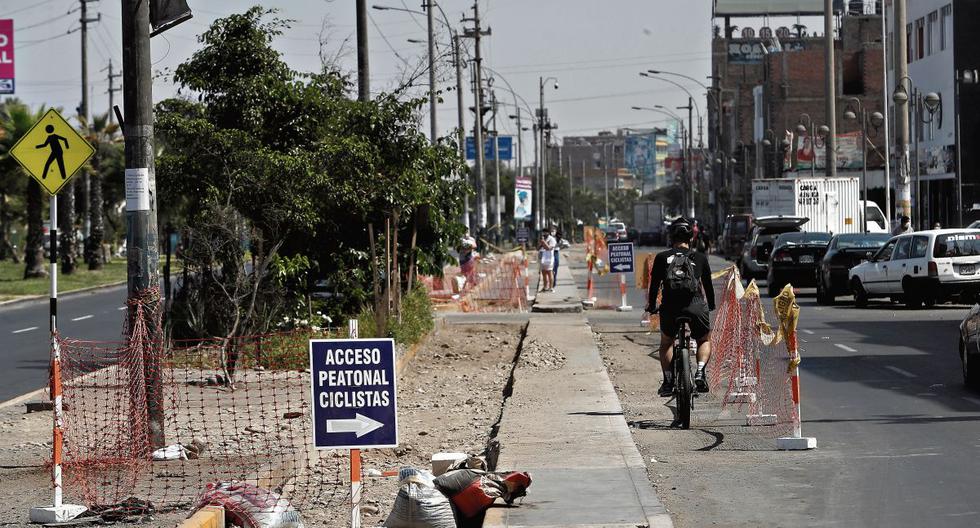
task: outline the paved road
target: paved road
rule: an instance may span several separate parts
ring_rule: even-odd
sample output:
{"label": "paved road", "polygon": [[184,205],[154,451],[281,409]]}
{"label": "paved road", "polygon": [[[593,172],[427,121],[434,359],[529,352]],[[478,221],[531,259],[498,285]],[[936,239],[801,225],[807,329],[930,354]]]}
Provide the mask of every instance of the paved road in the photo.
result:
{"label": "paved road", "polygon": [[[787,510],[797,509],[800,517],[825,526],[980,526],[980,506],[977,501],[980,476],[980,394],[963,387],[957,350],[957,326],[969,307],[948,305],[926,310],[912,310],[882,302],[861,310],[844,301],[833,307],[818,306],[812,290],[802,290],[797,302],[801,305],[800,336],[804,358],[801,367],[804,434],[817,437],[820,449],[808,455],[806,469],[791,467],[793,458],[774,458],[772,463],[784,485],[801,490],[802,497],[792,504],[778,505]],[[627,315],[606,311],[590,313],[590,319],[597,323],[633,322],[639,319],[639,311]],[[630,303],[640,311],[644,305],[643,293],[631,288]],[[712,265],[719,268],[724,262],[712,259]],[[745,504],[745,508],[760,508],[760,504]]]}
{"label": "paved road", "polygon": [[[7,400],[42,387],[46,385],[50,351],[49,314],[49,304],[47,299],[0,307],[0,356],[2,360],[0,371],[0,402]],[[59,299],[59,329],[63,335],[74,338],[97,340],[118,340],[122,334],[126,291],[125,285],[109,289],[66,296]]]}

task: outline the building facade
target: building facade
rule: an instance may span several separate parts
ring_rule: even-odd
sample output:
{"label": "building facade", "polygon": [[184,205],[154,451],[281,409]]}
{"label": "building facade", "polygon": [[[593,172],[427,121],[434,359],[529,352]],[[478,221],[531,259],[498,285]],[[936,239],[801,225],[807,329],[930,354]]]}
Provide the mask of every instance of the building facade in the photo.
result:
{"label": "building facade", "polygon": [[[980,16],[980,3],[973,1],[951,0],[917,0],[907,2],[907,25],[905,30],[908,41],[907,58],[909,79],[901,82],[914,101],[916,94],[936,93],[940,98],[939,108],[932,114],[922,106],[905,105],[909,112],[913,215],[916,226],[931,226],[937,223],[946,226],[958,225],[961,212],[958,182],[962,177],[962,212],[964,223],[980,218],[980,157],[975,153],[980,141],[980,92],[976,83],[957,82],[957,72],[980,69],[980,47],[971,24]],[[895,77],[893,54],[890,49],[888,68],[890,90],[894,90],[900,83]],[[886,3],[886,16],[890,21],[893,12],[892,1]],[[893,43],[894,24],[888,24],[889,43]],[[889,115],[895,116],[895,104],[889,99]],[[960,122],[959,143],[956,134],[957,114]],[[959,83],[959,100],[957,105],[957,85]],[[958,167],[958,156],[962,166]]]}
{"label": "building facade", "polygon": [[[825,67],[825,39],[802,26],[770,28],[765,26],[751,27],[752,19],[744,19],[745,26],[740,29],[727,20],[715,30],[712,55],[712,71],[715,78],[714,100],[709,99],[709,125],[716,128],[714,171],[721,209],[730,212],[746,211],[751,206],[751,179],[811,175],[810,131],[826,124]],[[858,115],[858,104],[868,112],[884,112],[884,51],[881,43],[882,20],[872,5],[839,13],[835,18],[835,68],[837,108],[838,176],[861,176],[861,125],[859,120],[849,121],[842,117],[850,109]],[[870,127],[868,139],[869,198],[878,202],[884,198],[884,130]],[[825,171],[822,153],[817,152],[815,174],[822,175]],[[796,130],[801,122],[809,132],[801,134]],[[817,137],[817,150],[824,148]]]}

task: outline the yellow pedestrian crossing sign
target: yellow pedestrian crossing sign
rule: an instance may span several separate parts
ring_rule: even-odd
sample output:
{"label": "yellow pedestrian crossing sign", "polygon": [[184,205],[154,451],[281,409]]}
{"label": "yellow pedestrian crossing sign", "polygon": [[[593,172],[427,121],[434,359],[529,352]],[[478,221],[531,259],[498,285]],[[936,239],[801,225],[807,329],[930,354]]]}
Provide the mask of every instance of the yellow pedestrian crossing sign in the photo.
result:
{"label": "yellow pedestrian crossing sign", "polygon": [[10,153],[25,170],[45,189],[52,195],[57,194],[61,189],[88,160],[95,153],[95,149],[55,109],[49,109],[41,119],[15,144]]}

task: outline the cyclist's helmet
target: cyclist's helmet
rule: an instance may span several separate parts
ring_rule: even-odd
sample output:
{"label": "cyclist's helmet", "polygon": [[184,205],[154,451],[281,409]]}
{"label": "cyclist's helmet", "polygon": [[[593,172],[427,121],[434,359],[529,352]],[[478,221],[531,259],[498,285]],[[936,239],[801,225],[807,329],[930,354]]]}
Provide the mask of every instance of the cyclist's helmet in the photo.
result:
{"label": "cyclist's helmet", "polygon": [[690,222],[685,217],[679,217],[673,221],[670,227],[670,234],[671,238],[674,243],[683,242],[689,242],[693,237],[693,230]]}

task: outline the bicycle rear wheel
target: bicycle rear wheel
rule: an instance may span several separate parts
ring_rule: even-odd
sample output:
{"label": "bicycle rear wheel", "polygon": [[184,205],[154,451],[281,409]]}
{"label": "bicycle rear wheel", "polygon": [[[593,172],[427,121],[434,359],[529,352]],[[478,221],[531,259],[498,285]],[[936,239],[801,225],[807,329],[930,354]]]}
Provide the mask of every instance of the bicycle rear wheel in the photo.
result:
{"label": "bicycle rear wheel", "polygon": [[675,377],[677,390],[676,401],[681,429],[689,429],[690,425],[694,390],[690,359],[689,342],[685,324],[678,334],[680,338],[680,344],[675,348],[674,355],[677,367],[677,372]]}

